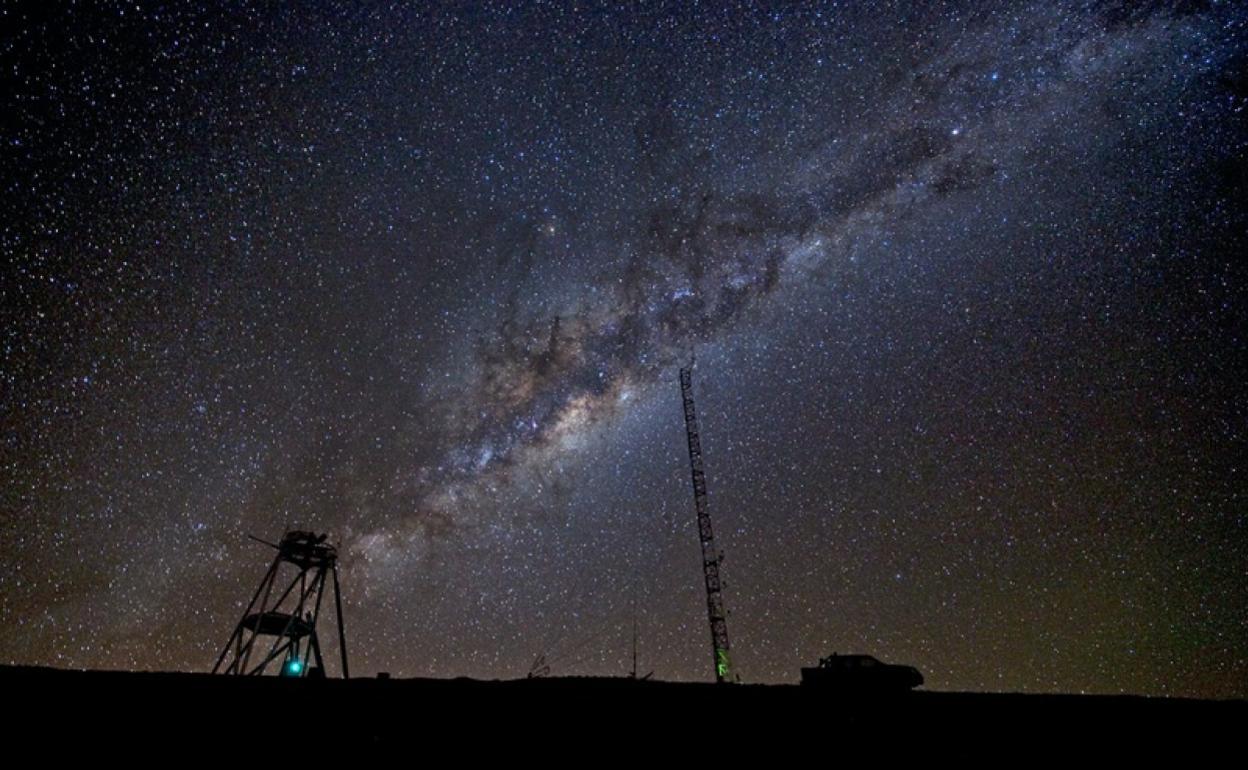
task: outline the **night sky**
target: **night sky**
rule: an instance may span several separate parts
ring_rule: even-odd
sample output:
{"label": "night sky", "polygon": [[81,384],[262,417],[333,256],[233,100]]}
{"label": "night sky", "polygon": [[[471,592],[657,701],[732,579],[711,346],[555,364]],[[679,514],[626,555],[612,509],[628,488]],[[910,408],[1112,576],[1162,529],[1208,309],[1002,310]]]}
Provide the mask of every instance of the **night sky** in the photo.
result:
{"label": "night sky", "polygon": [[786,682],[833,650],[917,665],[935,689],[1248,696],[1248,411],[1243,394],[1248,306],[1248,8],[1238,3],[1042,3],[542,4],[65,3],[0,5],[0,662],[95,668],[209,670],[273,554],[245,534],[276,540],[287,527],[328,532],[339,545],[353,675],[521,678],[541,653],[559,675],[627,675],[636,618],[640,670],[664,679],[711,680],[711,648],[677,374],[690,352],[736,669],[744,682]]}

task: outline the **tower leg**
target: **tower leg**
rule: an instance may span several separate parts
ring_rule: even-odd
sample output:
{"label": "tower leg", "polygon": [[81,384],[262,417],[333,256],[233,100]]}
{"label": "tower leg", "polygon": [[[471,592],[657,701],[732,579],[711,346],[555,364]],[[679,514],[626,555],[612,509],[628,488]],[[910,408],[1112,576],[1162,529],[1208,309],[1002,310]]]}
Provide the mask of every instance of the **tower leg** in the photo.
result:
{"label": "tower leg", "polygon": [[341,661],[344,679],[349,679],[349,672],[347,660],[347,651],[339,583],[338,571],[336,563],[332,566],[334,585],[334,590],[340,647]]}
{"label": "tower leg", "polygon": [[[241,641],[244,621],[240,620],[213,667],[212,674],[217,672],[229,651],[232,645],[236,650],[236,658],[241,646]],[[270,585],[280,562],[280,555],[273,562],[257,589],[243,614],[244,620],[251,611],[266,585]]]}

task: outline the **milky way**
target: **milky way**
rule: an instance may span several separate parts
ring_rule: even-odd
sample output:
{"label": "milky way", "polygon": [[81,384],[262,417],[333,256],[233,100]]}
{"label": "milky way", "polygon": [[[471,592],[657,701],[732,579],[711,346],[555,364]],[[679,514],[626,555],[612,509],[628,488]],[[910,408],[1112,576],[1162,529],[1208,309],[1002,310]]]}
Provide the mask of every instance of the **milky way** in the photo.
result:
{"label": "milky way", "polygon": [[861,651],[919,666],[932,688],[1244,696],[1248,693],[1248,609],[1243,406],[1247,13],[1233,4],[1025,3],[580,6],[113,5],[71,9],[5,8],[2,72],[3,405],[0,659],[63,666],[206,670],[268,559],[247,533],[273,540],[288,526],[329,532],[341,550],[353,671],[411,676],[522,677],[539,654],[560,674],[627,674],[636,619],[640,665],[666,679],[709,679],[709,645],[676,370],[692,359],[737,667],[745,681],[781,682],[829,651]]}

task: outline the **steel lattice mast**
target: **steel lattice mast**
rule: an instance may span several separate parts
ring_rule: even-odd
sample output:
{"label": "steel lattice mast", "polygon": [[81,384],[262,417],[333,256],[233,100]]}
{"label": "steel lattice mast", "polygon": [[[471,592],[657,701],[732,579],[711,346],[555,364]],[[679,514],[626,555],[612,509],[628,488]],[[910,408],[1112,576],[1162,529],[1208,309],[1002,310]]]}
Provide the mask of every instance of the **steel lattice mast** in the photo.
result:
{"label": "steel lattice mast", "polygon": [[691,472],[707,597],[707,605],[712,639],[716,682],[720,683],[732,681],[732,676],[727,626],[720,574],[720,558],[715,548],[713,533],[707,500],[707,493],[698,426],[692,390],[692,367],[680,369],[680,380],[691,467]]}

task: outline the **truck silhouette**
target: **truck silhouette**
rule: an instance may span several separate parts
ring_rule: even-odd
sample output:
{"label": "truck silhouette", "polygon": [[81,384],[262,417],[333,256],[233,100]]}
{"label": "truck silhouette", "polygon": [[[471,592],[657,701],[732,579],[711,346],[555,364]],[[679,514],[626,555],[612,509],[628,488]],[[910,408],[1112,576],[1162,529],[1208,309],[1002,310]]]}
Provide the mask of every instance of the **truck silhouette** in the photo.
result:
{"label": "truck silhouette", "polygon": [[858,654],[842,655],[834,654],[828,657],[821,658],[817,667],[803,667],[801,683],[806,686],[856,692],[900,692],[922,685],[924,680],[920,672],[913,666],[886,664],[871,656]]}

